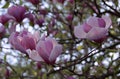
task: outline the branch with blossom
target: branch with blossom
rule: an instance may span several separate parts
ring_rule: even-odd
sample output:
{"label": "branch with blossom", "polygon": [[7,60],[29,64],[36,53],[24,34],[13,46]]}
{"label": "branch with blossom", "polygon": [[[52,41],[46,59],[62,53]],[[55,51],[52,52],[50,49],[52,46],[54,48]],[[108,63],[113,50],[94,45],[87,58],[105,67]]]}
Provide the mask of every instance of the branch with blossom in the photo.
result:
{"label": "branch with blossom", "polygon": [[119,51],[120,53],[120,23],[119,18],[120,14],[119,9],[120,9],[119,4],[120,4],[119,0],[113,1],[115,0],[106,0],[108,1],[102,0],[22,0],[16,1],[12,0],[4,1],[2,0],[1,4],[3,3],[0,8],[6,12],[0,14],[0,47],[1,51],[0,56],[0,71],[3,73],[0,73],[0,78],[11,79],[27,79],[25,78],[34,79],[91,79],[119,79],[120,67],[119,60],[120,62],[120,56]]}

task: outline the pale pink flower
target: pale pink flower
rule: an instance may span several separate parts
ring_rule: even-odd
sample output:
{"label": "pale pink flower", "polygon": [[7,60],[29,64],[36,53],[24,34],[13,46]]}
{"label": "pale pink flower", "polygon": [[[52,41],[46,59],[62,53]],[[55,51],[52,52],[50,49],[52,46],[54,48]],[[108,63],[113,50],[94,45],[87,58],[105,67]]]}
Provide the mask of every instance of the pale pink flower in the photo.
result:
{"label": "pale pink flower", "polygon": [[14,48],[22,52],[22,53],[26,53],[27,48],[28,49],[32,49],[31,50],[35,49],[36,45],[36,44],[39,39],[38,36],[39,38],[38,34],[39,36],[38,32],[36,32],[33,34],[32,34],[26,30],[23,30],[23,31],[19,33],[20,32],[14,32],[10,35],[9,40],[9,41],[13,48]]}
{"label": "pale pink flower", "polygon": [[108,30],[112,23],[110,18],[107,16],[102,16],[102,18],[94,17],[90,17],[87,22],[86,22],[81,25],[76,26],[74,29],[74,33],[77,38],[83,39],[87,39],[97,42],[101,42],[106,38],[108,34]]}
{"label": "pale pink flower", "polygon": [[39,41],[36,47],[36,50],[32,50],[31,52],[31,50],[27,50],[28,54],[30,58],[36,61],[43,61],[47,63],[48,64],[54,64],[56,60],[57,57],[61,54],[62,50],[62,46],[60,44],[59,45],[55,39],[49,37],[45,37],[47,38],[44,38],[40,40]]}
{"label": "pale pink flower", "polygon": [[15,20],[15,18],[14,17],[9,15],[10,14],[4,14],[0,16],[0,23],[2,23],[4,25],[5,24],[10,20]]}
{"label": "pale pink flower", "polygon": [[9,7],[8,10],[8,14],[12,16],[16,19],[17,22],[22,22],[22,21],[24,18],[26,12],[26,8],[22,6],[18,5],[14,6],[16,5]]}

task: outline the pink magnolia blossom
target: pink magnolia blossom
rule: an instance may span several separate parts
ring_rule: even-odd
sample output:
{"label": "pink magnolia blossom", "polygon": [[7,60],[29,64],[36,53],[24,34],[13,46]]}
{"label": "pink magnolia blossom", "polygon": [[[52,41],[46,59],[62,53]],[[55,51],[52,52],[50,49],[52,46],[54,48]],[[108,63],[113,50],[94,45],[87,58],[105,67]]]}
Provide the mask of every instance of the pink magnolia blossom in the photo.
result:
{"label": "pink magnolia blossom", "polygon": [[36,47],[36,50],[32,50],[31,52],[31,50],[27,50],[28,54],[30,58],[36,61],[43,61],[47,63],[48,64],[54,64],[56,60],[57,57],[61,54],[62,50],[62,46],[60,44],[59,45],[55,39],[48,37],[46,38],[44,38],[39,41]]}
{"label": "pink magnolia blossom", "polygon": [[36,32],[33,34],[32,34],[26,30],[23,30],[23,31],[19,33],[20,32],[14,32],[10,35],[9,40],[10,43],[13,47],[14,48],[22,52],[22,53],[26,53],[27,48],[28,49],[32,49],[31,50],[35,49],[36,45],[37,42],[39,38],[37,37],[39,37],[38,34],[39,36],[38,32]]}
{"label": "pink magnolia blossom", "polygon": [[5,27],[3,26],[5,25],[0,24],[0,38],[1,38],[5,35],[6,31]]}
{"label": "pink magnolia blossom", "polygon": [[8,21],[12,19],[13,20],[14,20],[16,19],[8,14],[4,14],[0,16],[0,23],[4,24],[3,25],[7,23]]}
{"label": "pink magnolia blossom", "polygon": [[102,42],[107,36],[109,27],[110,27],[112,23],[110,18],[107,16],[102,16],[102,18],[94,17],[90,17],[87,22],[86,22],[81,25],[75,27],[74,29],[74,33],[77,38],[86,39],[92,40],[96,42]]}
{"label": "pink magnolia blossom", "polygon": [[9,7],[8,10],[8,14],[12,16],[16,19],[17,22],[22,22],[23,18],[24,20],[25,11],[26,13],[26,8],[22,6],[18,5],[14,6],[16,5]]}

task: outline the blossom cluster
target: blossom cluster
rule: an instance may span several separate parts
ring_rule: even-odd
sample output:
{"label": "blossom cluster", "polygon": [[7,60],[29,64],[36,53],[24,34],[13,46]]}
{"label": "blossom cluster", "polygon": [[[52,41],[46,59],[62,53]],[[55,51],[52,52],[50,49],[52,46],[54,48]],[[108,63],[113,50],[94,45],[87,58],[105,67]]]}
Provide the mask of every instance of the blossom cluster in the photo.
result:
{"label": "blossom cluster", "polygon": [[[7,13],[3,15],[0,16],[0,21],[1,25],[0,26],[0,37],[2,37],[3,36],[5,32],[5,28],[4,25],[10,21],[15,22],[15,25],[11,26],[11,28],[9,30],[10,35],[9,40],[10,43],[14,49],[18,50],[23,53],[26,54],[32,59],[36,61],[42,61],[47,63],[48,64],[54,64],[56,60],[57,57],[61,54],[62,50],[62,45],[58,44],[56,40],[50,37],[45,37],[45,36],[40,38],[39,32],[35,32],[34,34],[31,33],[26,30],[20,31],[22,32],[18,32],[14,29],[16,29],[16,24],[20,23],[22,22],[24,18],[28,18],[30,21],[39,25],[43,25],[41,24],[45,21],[40,19],[35,18],[33,14],[32,13],[28,13],[25,7],[18,5],[14,5],[10,7],[9,6]],[[32,0],[29,1],[33,3],[33,4],[36,4],[37,2],[34,3],[34,1]]]}
{"label": "blossom cluster", "polygon": [[48,64],[54,64],[57,57],[61,54],[62,50],[62,45],[58,44],[56,40],[50,37],[46,37],[46,36],[40,38],[39,36],[39,32],[34,32],[36,33],[32,34],[26,30],[23,30],[23,31],[19,33],[20,32],[14,32],[10,35],[9,40],[9,41],[13,47],[14,48],[22,52],[23,53],[27,54],[27,56],[28,54],[30,58],[36,61],[42,61],[47,63]]}
{"label": "blossom cluster", "polygon": [[[27,12],[27,8],[24,7],[20,5],[14,5],[10,7],[9,6],[7,13],[3,15],[0,16],[0,24],[1,22],[0,29],[0,39],[6,33],[4,25],[8,22],[12,20],[12,21],[16,22],[9,30],[11,34],[9,38],[9,41],[13,48],[20,51],[25,54],[26,54],[32,59],[36,61],[40,61],[45,62],[48,64],[54,64],[56,60],[57,57],[61,54],[62,50],[62,45],[58,44],[56,40],[50,37],[45,37],[47,36],[41,37],[40,38],[39,32],[35,32],[34,34],[31,33],[26,30],[24,30],[20,32],[16,32],[15,29],[16,23],[20,23],[22,22],[24,18],[28,18],[31,22],[38,24],[40,26],[42,26],[44,22],[44,19],[40,19],[35,17],[34,14]],[[104,41],[107,37],[108,33],[108,30],[112,23],[110,17],[105,15],[101,17],[97,17],[93,16],[89,18],[88,19],[88,20],[81,25],[78,25],[74,27],[74,34],[77,38],[82,39],[87,39],[96,42],[100,43]],[[73,19],[73,15],[70,14],[66,17],[66,21],[67,19],[70,23]],[[40,2],[37,0],[29,0],[32,4],[36,5]],[[41,9],[40,11],[39,9],[40,14],[44,15],[44,17],[47,13],[47,11]],[[63,0],[59,0],[57,1],[62,3],[65,1]],[[55,22],[53,19],[53,24],[52,22],[51,26],[55,24]],[[73,2],[73,0],[68,0],[70,1]]]}

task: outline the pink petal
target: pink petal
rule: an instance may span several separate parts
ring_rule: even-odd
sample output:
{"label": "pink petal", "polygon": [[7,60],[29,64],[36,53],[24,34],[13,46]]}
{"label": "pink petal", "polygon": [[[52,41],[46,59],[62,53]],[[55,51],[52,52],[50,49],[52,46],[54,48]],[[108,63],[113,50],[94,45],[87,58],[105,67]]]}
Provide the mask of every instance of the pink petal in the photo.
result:
{"label": "pink petal", "polygon": [[34,35],[35,42],[36,41],[37,42],[40,38],[40,33],[41,32],[38,31],[34,32],[33,36]]}
{"label": "pink petal", "polygon": [[107,34],[107,30],[103,28],[95,27],[97,28],[92,28],[89,32],[86,37],[91,40],[101,39],[102,38],[106,36]]}
{"label": "pink petal", "polygon": [[[23,35],[24,42],[25,40],[26,46],[25,45],[26,49],[32,49],[30,50],[35,49],[36,45],[36,41],[32,38],[32,36],[25,35],[24,37]],[[28,42],[28,40],[29,40],[29,41]]]}
{"label": "pink petal", "polygon": [[85,33],[84,29],[83,31],[83,25],[81,26],[76,26],[74,29],[74,35],[78,38],[86,38],[86,34],[88,33]]}
{"label": "pink petal", "polygon": [[18,36],[19,33],[17,31],[16,33],[14,32],[10,35],[9,40],[9,41],[12,45],[13,43],[14,38]]}
{"label": "pink petal", "polygon": [[49,57],[49,61],[52,63],[54,63],[56,59],[62,52],[62,46],[61,45],[58,45],[54,46],[54,47]]}
{"label": "pink petal", "polygon": [[105,19],[99,18],[98,17],[98,21],[99,27],[105,28],[106,24],[104,20]]}
{"label": "pink petal", "polygon": [[14,17],[9,15],[10,14],[3,14],[5,15],[1,15],[0,18],[0,23],[5,24],[10,20],[15,20],[15,18]]}
{"label": "pink petal", "polygon": [[9,40],[10,43],[13,47],[14,48],[22,52],[22,53],[26,53],[25,49],[26,47],[25,48],[26,45],[24,40],[23,42],[24,39],[22,37],[18,36],[20,34],[18,32],[14,32],[10,35]]}
{"label": "pink petal", "polygon": [[4,34],[6,30],[4,25],[0,23],[0,33],[3,34]]}
{"label": "pink petal", "polygon": [[48,40],[46,40],[45,43],[45,45],[47,53],[49,53],[49,56],[51,52],[53,48],[53,46],[52,41]]}
{"label": "pink petal", "polygon": [[16,24],[12,25],[9,29],[8,28],[10,35],[11,33],[16,31],[16,25],[18,24]]}
{"label": "pink petal", "polygon": [[36,50],[32,50],[28,49],[26,51],[30,58],[35,61],[44,61],[41,57]]}
{"label": "pink petal", "polygon": [[56,40],[50,37],[48,37],[47,36],[46,41],[48,40],[52,42],[53,46],[58,44]]}
{"label": "pink petal", "polygon": [[36,47],[36,49],[41,57],[42,57],[46,62],[50,60],[48,60],[50,54],[47,52],[46,47],[44,41],[39,41]]}
{"label": "pink petal", "polygon": [[104,16],[106,15],[102,16],[102,17],[106,23],[106,27],[105,28],[107,29],[111,26],[112,22],[110,17],[108,16]]}
{"label": "pink petal", "polygon": [[87,24],[93,27],[98,27],[99,26],[98,22],[98,18],[93,16],[94,17],[90,17],[87,22]]}
{"label": "pink petal", "polygon": [[17,36],[18,37],[14,39],[17,39],[13,41],[14,45],[14,48],[24,53],[25,52],[26,54],[26,51],[25,51],[27,47],[26,48],[26,43],[25,39],[21,38],[23,37]]}
{"label": "pink petal", "polygon": [[84,23],[83,26],[82,26],[85,32],[88,33],[92,27],[86,23]]}

